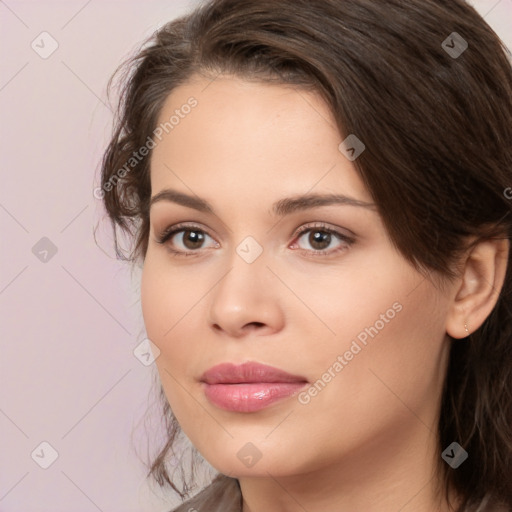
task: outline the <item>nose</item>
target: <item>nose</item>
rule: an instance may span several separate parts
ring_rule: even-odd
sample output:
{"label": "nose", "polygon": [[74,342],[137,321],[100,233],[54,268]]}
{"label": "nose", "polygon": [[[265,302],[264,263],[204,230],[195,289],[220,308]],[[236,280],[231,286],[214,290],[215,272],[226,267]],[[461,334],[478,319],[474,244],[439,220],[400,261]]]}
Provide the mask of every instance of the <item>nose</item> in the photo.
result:
{"label": "nose", "polygon": [[263,336],[274,333],[282,329],[284,324],[281,290],[279,281],[267,266],[265,258],[261,256],[254,262],[248,263],[235,254],[230,268],[210,293],[209,325],[216,331],[230,337],[239,338],[249,335]]}

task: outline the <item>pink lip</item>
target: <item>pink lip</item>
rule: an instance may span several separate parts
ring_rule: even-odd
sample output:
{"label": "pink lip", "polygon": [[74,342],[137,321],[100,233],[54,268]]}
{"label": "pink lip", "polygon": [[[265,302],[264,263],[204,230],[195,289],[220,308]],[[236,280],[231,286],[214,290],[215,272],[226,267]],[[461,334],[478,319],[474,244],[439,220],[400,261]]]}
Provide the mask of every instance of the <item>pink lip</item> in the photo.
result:
{"label": "pink lip", "polygon": [[304,377],[290,374],[282,370],[269,366],[251,362],[240,365],[225,363],[214,366],[204,373],[201,379],[206,397],[215,405],[226,410],[240,412],[253,412],[264,408],[283,398],[293,395],[308,383]]}

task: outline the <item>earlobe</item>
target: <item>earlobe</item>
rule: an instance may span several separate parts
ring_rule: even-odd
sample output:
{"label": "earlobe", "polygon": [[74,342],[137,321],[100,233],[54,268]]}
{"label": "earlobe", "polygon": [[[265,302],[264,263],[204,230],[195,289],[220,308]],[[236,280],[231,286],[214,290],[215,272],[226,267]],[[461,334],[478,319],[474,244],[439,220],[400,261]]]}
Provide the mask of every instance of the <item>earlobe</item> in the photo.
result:
{"label": "earlobe", "polygon": [[464,264],[462,274],[458,281],[458,286],[447,319],[446,330],[447,334],[456,339],[466,338],[480,327],[492,311],[498,299],[506,276],[509,248],[509,240],[505,238],[494,238],[480,241],[468,253]]}

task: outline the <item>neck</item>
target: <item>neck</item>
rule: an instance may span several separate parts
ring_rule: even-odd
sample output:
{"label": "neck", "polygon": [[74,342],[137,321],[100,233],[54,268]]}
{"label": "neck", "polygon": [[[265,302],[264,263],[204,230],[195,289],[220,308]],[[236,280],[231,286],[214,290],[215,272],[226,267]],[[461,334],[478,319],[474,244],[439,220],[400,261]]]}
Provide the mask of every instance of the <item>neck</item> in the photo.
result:
{"label": "neck", "polygon": [[293,475],[271,474],[264,476],[248,476],[239,478],[243,499],[243,512],[302,512],[306,511],[339,512],[345,511],[356,512],[454,512],[457,499],[453,492],[450,496],[451,507],[447,501],[441,483],[437,441],[435,435],[419,422],[415,433],[408,438],[398,435],[395,442],[378,440],[352,454],[347,454],[340,463]]}

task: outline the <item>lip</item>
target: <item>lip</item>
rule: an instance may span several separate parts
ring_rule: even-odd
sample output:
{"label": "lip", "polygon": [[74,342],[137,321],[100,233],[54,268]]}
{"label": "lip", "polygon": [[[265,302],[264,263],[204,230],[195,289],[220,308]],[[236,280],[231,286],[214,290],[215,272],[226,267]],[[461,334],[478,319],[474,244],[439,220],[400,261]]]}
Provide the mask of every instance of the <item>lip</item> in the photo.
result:
{"label": "lip", "polygon": [[305,377],[291,374],[275,367],[252,362],[247,362],[240,365],[229,363],[223,363],[215,366],[206,371],[200,379],[207,399],[215,405],[225,410],[240,412],[254,412],[269,406],[274,403],[295,394],[309,382]]}

